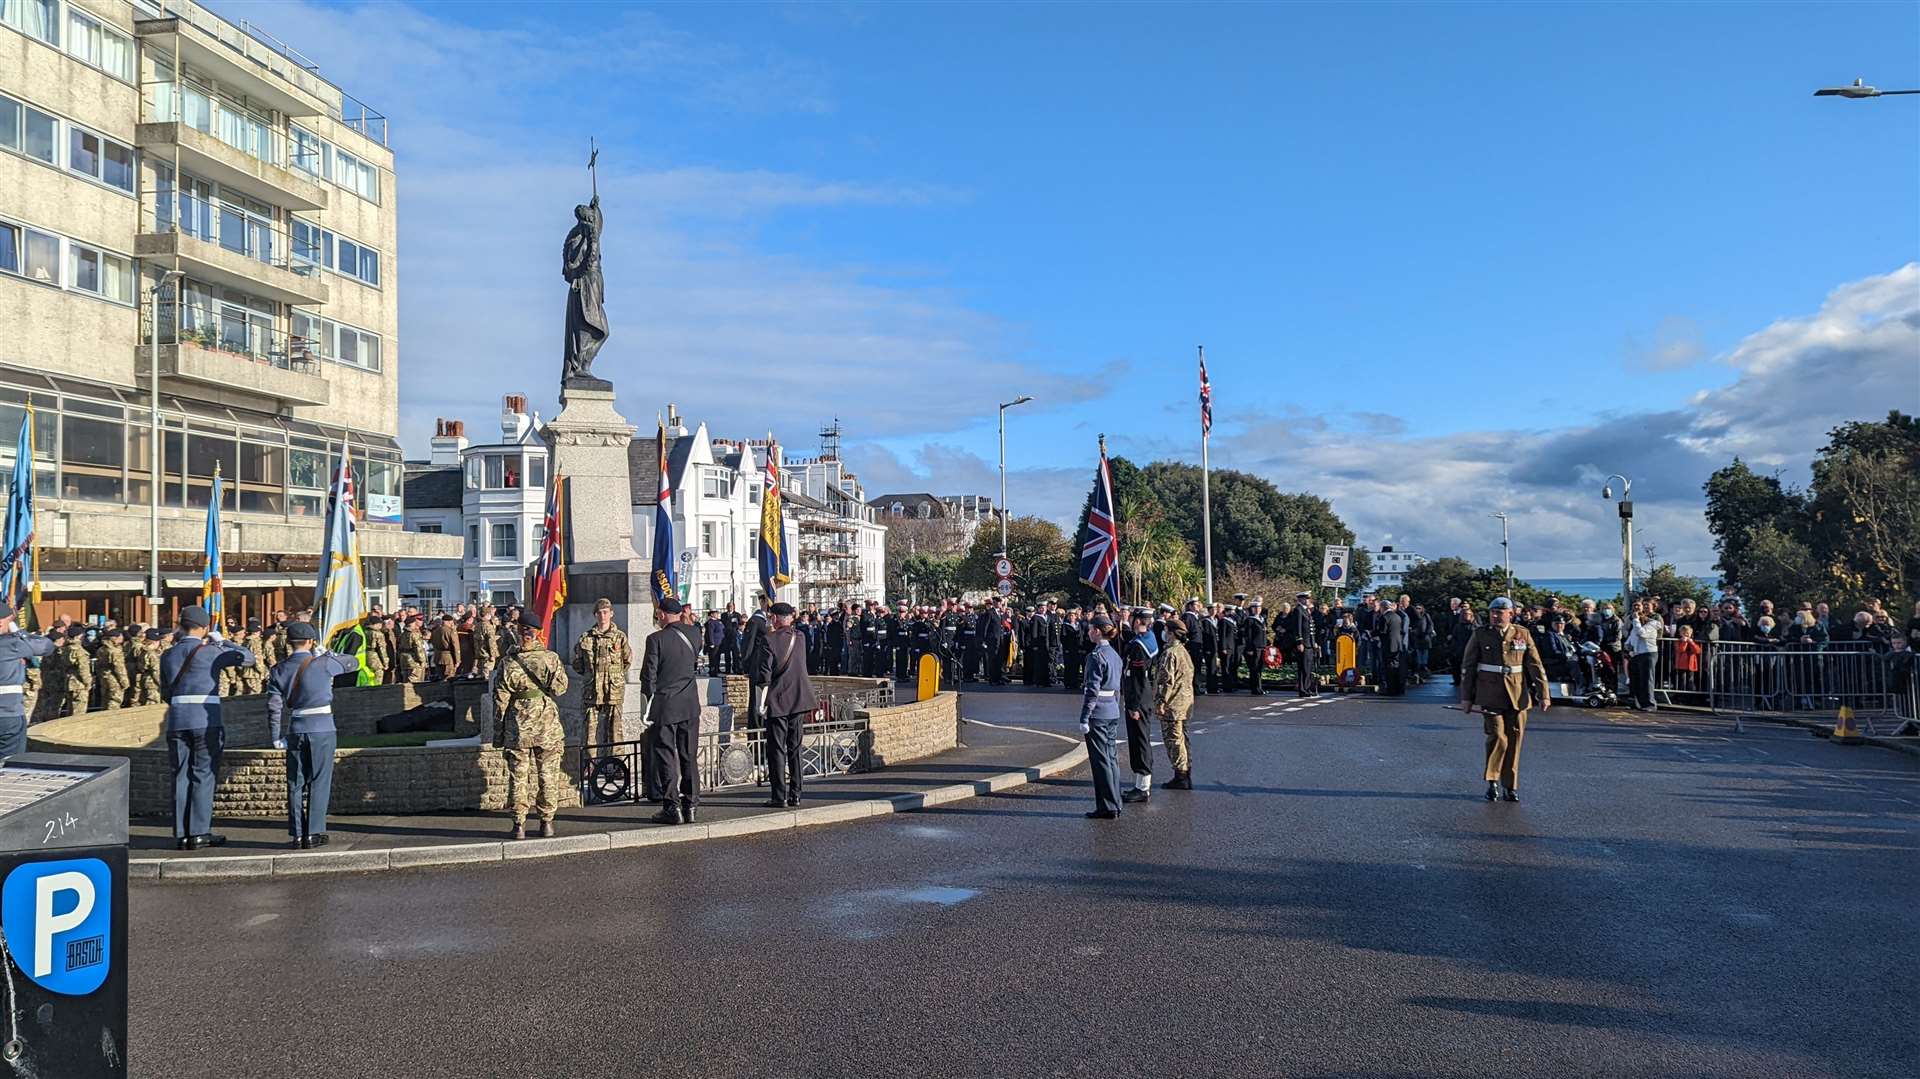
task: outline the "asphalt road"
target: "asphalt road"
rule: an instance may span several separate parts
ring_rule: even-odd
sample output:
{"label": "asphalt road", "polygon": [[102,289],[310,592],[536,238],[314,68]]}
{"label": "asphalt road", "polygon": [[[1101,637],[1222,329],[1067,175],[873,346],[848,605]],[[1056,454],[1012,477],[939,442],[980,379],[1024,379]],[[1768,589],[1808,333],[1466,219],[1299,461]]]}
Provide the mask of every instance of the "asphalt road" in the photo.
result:
{"label": "asphalt road", "polygon": [[[1196,712],[1197,792],[1163,792],[1115,822],[1089,822],[1085,774],[931,811],[785,834],[485,868],[232,885],[139,887],[133,892],[131,1058],[138,1076],[1346,1076],[1911,1076],[1920,1053],[1920,760],[1877,749],[1834,747],[1798,729],[1614,717],[1564,707],[1537,718],[1527,740],[1520,805],[1481,800],[1479,722],[1441,707],[1442,692],[1411,700],[1347,699],[1290,712],[1292,697],[1203,699]],[[1071,730],[1071,698],[1018,691],[968,694],[969,717]]]}

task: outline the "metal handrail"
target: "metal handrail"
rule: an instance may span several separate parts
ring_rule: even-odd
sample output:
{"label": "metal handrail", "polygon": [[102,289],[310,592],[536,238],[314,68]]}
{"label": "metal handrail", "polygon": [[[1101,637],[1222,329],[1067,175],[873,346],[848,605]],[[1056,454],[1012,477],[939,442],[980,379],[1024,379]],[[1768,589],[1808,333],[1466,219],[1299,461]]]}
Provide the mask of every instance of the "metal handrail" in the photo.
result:
{"label": "metal handrail", "polygon": [[302,275],[312,275],[319,270],[314,261],[295,256],[291,233],[279,223],[266,221],[237,208],[181,191],[165,196],[155,194],[142,200],[142,212],[152,223],[152,231],[159,234],[176,233],[191,236],[268,265]]}

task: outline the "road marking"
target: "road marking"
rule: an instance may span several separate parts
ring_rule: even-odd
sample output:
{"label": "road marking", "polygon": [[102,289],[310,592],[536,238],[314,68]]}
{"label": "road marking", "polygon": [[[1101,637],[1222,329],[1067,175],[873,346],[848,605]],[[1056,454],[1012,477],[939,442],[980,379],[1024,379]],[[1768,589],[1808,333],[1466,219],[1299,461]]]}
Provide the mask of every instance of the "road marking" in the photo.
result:
{"label": "road marking", "polygon": [[1056,739],[1078,745],[1080,739],[1055,732],[1025,727],[1001,724],[975,719],[968,719],[963,717],[961,722],[992,728],[1033,734]]}

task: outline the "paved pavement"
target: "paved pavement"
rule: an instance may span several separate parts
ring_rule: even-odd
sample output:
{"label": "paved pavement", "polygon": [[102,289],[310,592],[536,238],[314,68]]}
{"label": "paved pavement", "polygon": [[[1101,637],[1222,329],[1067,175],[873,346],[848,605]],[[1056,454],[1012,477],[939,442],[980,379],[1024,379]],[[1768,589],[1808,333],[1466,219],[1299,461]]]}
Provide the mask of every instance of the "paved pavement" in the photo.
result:
{"label": "paved pavement", "polygon": [[[920,762],[865,773],[809,779],[805,788],[805,805],[818,806],[910,794],[1029,768],[1060,755],[1067,747],[1056,737],[1000,726],[968,724],[962,728],[962,747]],[[334,815],[330,820],[328,854],[374,849],[474,843],[506,839],[509,823],[505,812],[455,812],[398,816]],[[132,830],[133,859],[202,862],[223,856],[289,853],[285,819],[222,818],[215,821],[215,830],[229,839],[224,847],[185,852],[176,849],[168,821],[150,818],[135,820]],[[625,803],[563,809],[556,823],[563,838],[587,832],[668,829],[647,819],[660,808],[653,804]],[[766,814],[767,787],[724,788],[702,794],[699,821],[713,823]]]}
{"label": "paved pavement", "polygon": [[[1293,711],[1292,698],[1203,698],[1196,715],[1197,792],[1162,792],[1115,823],[1085,821],[1090,789],[1079,775],[917,813],[843,826],[488,868],[133,890],[133,1071],[144,1076],[1222,1076],[1907,1076],[1920,1055],[1914,889],[1920,878],[1920,760],[1868,747],[1839,747],[1789,728],[1554,709],[1530,730],[1520,805],[1480,800],[1478,721],[1442,707],[1444,688],[1421,700],[1338,699]],[[968,695],[970,717],[1070,731],[1071,697],[1018,691]]]}

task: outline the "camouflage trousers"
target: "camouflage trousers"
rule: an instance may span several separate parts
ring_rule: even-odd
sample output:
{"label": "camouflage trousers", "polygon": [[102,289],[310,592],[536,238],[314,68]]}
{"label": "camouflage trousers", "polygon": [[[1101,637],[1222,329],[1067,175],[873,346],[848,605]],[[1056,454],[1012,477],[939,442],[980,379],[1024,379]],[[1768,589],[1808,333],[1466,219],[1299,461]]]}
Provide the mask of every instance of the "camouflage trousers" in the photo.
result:
{"label": "camouflage trousers", "polygon": [[134,704],[139,705],[156,704],[162,702],[161,689],[157,677],[143,675],[138,679],[134,689],[135,693]]}
{"label": "camouflage trousers", "polygon": [[1186,773],[1191,770],[1190,747],[1186,729],[1191,706],[1161,716],[1163,746],[1170,760],[1171,766],[1177,773]]}
{"label": "camouflage trousers", "polygon": [[118,710],[123,706],[127,695],[127,686],[125,682],[112,676],[106,676],[101,679],[100,699],[102,711]]}
{"label": "camouflage trousers", "polygon": [[524,822],[531,810],[543,821],[555,819],[560,791],[565,781],[562,766],[565,736],[555,705],[551,700],[540,700],[525,710],[515,709],[506,719],[504,754],[509,774],[507,804],[516,823]]}
{"label": "camouflage trousers", "polygon": [[618,740],[620,718],[623,711],[623,702],[619,700],[590,703],[584,706],[587,720],[586,741],[592,744],[608,744]]}

